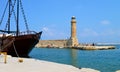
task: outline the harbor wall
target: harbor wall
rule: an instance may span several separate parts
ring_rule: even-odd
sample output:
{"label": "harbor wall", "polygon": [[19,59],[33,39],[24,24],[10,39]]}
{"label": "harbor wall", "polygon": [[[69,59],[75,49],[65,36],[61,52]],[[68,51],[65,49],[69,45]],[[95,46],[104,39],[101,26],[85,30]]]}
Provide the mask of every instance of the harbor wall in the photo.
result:
{"label": "harbor wall", "polygon": [[35,46],[38,47],[67,47],[67,44],[68,40],[39,40],[39,43]]}
{"label": "harbor wall", "polygon": [[71,48],[85,50],[103,50],[110,49],[114,49],[117,47],[113,46],[98,46],[88,45],[84,45],[80,44],[77,46],[70,47],[69,44],[69,40],[39,40],[39,43],[35,46],[38,48]]}

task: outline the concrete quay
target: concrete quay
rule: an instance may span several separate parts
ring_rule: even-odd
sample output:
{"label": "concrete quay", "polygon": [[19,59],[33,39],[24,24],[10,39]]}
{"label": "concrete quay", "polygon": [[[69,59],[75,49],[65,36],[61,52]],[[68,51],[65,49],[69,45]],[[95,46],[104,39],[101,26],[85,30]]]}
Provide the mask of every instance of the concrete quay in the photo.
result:
{"label": "concrete quay", "polygon": [[0,72],[101,72],[99,71],[94,69],[88,68],[82,68],[80,69],[70,65],[62,64],[51,62],[40,60],[29,58],[19,58],[15,57],[7,56],[7,61],[8,62],[4,63],[4,56],[2,55],[0,55]]}
{"label": "concrete quay", "polygon": [[115,46],[77,46],[79,47],[74,47],[72,48],[83,50],[106,50],[111,49],[115,49]]}

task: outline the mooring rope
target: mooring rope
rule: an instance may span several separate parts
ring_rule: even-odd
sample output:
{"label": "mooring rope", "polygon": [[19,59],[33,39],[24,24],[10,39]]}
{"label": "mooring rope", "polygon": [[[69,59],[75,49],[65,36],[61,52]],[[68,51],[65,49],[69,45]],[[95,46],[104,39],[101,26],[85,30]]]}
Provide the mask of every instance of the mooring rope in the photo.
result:
{"label": "mooring rope", "polygon": [[13,43],[13,47],[18,58],[19,58],[19,55],[15,47],[14,41]]}

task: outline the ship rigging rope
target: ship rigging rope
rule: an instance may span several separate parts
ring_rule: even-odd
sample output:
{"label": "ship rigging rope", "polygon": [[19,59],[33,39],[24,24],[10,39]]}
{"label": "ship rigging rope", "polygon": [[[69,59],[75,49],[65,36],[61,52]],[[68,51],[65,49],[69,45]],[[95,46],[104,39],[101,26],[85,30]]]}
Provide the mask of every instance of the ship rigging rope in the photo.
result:
{"label": "ship rigging rope", "polygon": [[[13,4],[11,0],[10,1],[11,11],[10,12],[10,16],[9,16],[4,30],[6,30],[8,26],[10,18],[13,12],[14,15],[15,21],[16,23],[17,21],[16,15],[14,9],[16,2],[16,0],[14,0],[14,2]],[[27,21],[23,7],[22,2],[23,1],[19,0],[21,10],[24,20],[26,26],[26,30],[29,31],[29,27],[28,26]],[[9,2],[9,1],[8,1],[5,8],[0,21],[0,25],[1,25],[5,15]]]}
{"label": "ship rigging rope", "polygon": [[3,19],[5,15],[5,13],[7,9],[8,3],[10,2],[7,2],[7,3],[2,16],[0,22],[0,26],[2,23]]}
{"label": "ship rigging rope", "polygon": [[[10,15],[7,21],[5,29],[6,30],[9,23],[10,18],[12,14],[12,11],[14,13],[15,21],[16,23],[17,21],[15,14],[14,8],[16,3],[16,0],[14,0],[14,4],[13,5],[11,0],[10,2],[10,6],[12,6],[12,8],[10,12]],[[8,0],[8,2],[9,2],[9,1]]]}
{"label": "ship rigging rope", "polygon": [[26,17],[25,14],[22,3],[22,1],[20,0],[20,4],[21,10],[24,20],[26,27],[26,28],[28,32],[29,30]]}
{"label": "ship rigging rope", "polygon": [[11,3],[13,10],[13,12],[16,24],[17,22],[17,18],[15,13],[14,8],[16,1],[17,0],[14,0],[14,4],[12,6],[12,0]]}

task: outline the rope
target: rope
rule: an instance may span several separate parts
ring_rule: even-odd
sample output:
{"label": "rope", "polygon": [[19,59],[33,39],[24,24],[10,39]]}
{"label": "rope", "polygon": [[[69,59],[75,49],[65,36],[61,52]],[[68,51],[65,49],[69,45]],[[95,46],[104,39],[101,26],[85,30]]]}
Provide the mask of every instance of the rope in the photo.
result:
{"label": "rope", "polygon": [[15,47],[14,41],[13,43],[13,47],[18,58],[19,58],[19,55]]}
{"label": "rope", "polygon": [[8,1],[6,5],[6,6],[1,19],[0,22],[0,26],[2,22],[5,15],[6,10],[8,5]]}
{"label": "rope", "polygon": [[[14,2],[13,4],[11,0],[10,3],[11,9],[10,14],[10,15],[6,23],[5,29],[3,30],[7,30],[8,25],[10,20],[10,18],[13,12],[15,20],[16,23],[17,21],[16,15],[14,9],[16,2],[16,0],[14,0]],[[29,29],[26,17],[23,7],[22,2],[21,0],[19,1],[21,10],[24,20],[27,32],[28,30],[29,32]],[[9,0],[7,3],[4,11],[2,17],[0,21],[0,26],[2,23],[3,19],[5,15],[5,13],[9,3]]]}
{"label": "rope", "polygon": [[[14,13],[14,7],[15,7],[16,0],[14,0],[14,3],[12,4],[12,1],[10,1],[10,4],[12,8],[10,12],[10,17],[8,19],[4,30],[6,30],[9,23],[9,21],[12,14],[12,11]],[[15,18],[17,18],[15,17]],[[16,19],[15,20],[16,20]]]}
{"label": "rope", "polygon": [[26,28],[28,32],[29,30],[26,17],[25,14],[22,3],[22,1],[20,0],[20,4],[21,10],[24,20],[26,27]]}

